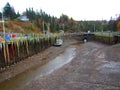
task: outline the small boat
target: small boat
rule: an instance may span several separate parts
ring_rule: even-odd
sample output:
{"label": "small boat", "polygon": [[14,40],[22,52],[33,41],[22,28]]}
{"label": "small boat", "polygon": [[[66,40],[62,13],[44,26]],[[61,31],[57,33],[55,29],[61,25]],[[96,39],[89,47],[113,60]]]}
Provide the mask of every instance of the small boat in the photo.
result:
{"label": "small boat", "polygon": [[61,46],[63,44],[63,40],[61,39],[56,39],[56,43],[55,41],[54,46]]}

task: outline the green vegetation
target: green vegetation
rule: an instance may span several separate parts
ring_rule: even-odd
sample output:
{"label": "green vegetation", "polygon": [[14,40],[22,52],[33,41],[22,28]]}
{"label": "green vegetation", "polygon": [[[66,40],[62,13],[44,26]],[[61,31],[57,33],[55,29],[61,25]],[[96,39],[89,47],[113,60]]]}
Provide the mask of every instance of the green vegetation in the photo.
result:
{"label": "green vegetation", "polygon": [[114,44],[115,44],[114,37],[113,36],[101,35],[95,35],[95,41],[101,42],[106,44],[110,44],[108,45],[112,44],[111,45]]}
{"label": "green vegetation", "polygon": [[118,32],[112,32],[108,31],[110,32],[95,32],[94,34],[97,36],[110,37],[114,37],[112,36],[116,35],[120,34],[119,30]]}
{"label": "green vegetation", "polygon": [[[64,14],[61,15],[60,18],[57,18],[46,13],[42,10],[37,10],[36,12],[33,8],[29,8],[20,15],[18,11],[16,14],[14,7],[8,3],[4,6],[3,11],[4,18],[6,21],[7,22],[11,24],[5,24],[6,27],[5,28],[9,31],[14,32],[31,33],[35,33],[48,32],[56,33],[60,31],[60,30],[64,30],[66,32],[71,32],[69,33],[78,32],[85,32],[89,30],[92,32],[96,32],[109,31],[115,32],[120,30],[120,16],[118,16],[116,20],[111,19],[110,21],[103,20],[91,21],[77,21]],[[30,20],[25,22],[21,21],[18,17],[20,17],[21,16],[25,16]],[[2,18],[2,14],[0,11],[0,18]],[[0,23],[0,30],[2,30],[2,26]],[[11,25],[12,22],[12,27]]]}

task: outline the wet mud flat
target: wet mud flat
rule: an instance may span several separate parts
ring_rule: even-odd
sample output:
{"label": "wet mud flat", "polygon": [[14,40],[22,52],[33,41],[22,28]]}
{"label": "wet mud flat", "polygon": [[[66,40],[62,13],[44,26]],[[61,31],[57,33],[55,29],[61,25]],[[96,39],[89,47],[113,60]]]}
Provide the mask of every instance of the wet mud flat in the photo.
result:
{"label": "wet mud flat", "polygon": [[[120,56],[115,53],[114,51],[115,46],[110,46],[104,45],[100,43],[90,42],[80,45],[81,44],[76,44],[76,55],[71,62],[65,65],[61,68],[55,71],[51,74],[47,76],[40,77],[36,79],[35,79],[30,83],[24,87],[23,86],[22,90],[35,90],[33,89],[40,90],[120,90],[120,61],[118,60],[116,61]],[[116,57],[112,57],[111,60],[109,56],[108,55],[113,51],[114,53],[111,55],[116,55]],[[118,48],[116,52],[120,52],[118,47],[116,46]]]}
{"label": "wet mud flat", "polygon": [[[1,90],[15,90],[19,87],[20,87],[25,84],[29,82],[34,78],[38,77],[39,76],[44,76],[48,74],[53,72],[56,69],[61,67],[65,64],[71,61],[74,56],[74,53],[70,53],[75,51],[75,48],[73,47],[69,47],[69,44],[76,42],[75,40],[72,42],[68,40],[67,44],[66,41],[62,46],[58,47],[53,46],[43,51],[42,52],[32,56],[14,65],[10,67],[6,68],[6,70],[2,70],[4,71],[0,73],[0,86]],[[65,61],[66,59],[66,63]]]}
{"label": "wet mud flat", "polygon": [[67,47],[65,51],[57,56],[57,57],[50,61],[45,64],[38,67],[37,65],[37,67],[33,67],[26,71],[20,74],[19,74],[16,76],[12,78],[9,78],[11,79],[5,81],[0,84],[0,88],[2,88],[2,90],[15,89],[16,87],[20,87],[24,86],[24,85],[29,83],[33,80],[43,76],[46,76],[50,74],[64,65],[70,62],[75,56],[75,48],[73,47]]}
{"label": "wet mud flat", "polygon": [[[120,56],[118,55],[117,54],[119,51],[120,53],[119,49],[115,49],[117,50],[115,54],[114,50],[115,47],[114,46],[111,50],[110,48],[111,46],[104,45],[100,43],[93,42],[89,42],[84,44],[75,41],[71,42],[71,40],[67,40],[67,43],[63,43],[65,44],[61,47],[52,47],[44,52],[42,56],[44,56],[42,60],[46,60],[45,61],[49,58],[49,60],[53,60],[53,61],[54,62],[47,63],[42,66],[40,66],[44,69],[39,68],[39,65],[36,59],[36,63],[38,64],[33,64],[33,66],[36,65],[36,66],[31,68],[24,72],[24,74],[17,74],[19,75],[15,77],[10,79],[10,81],[8,77],[8,80],[1,83],[0,84],[0,89],[3,90],[120,90],[120,72],[119,74],[120,66],[120,61],[118,60]],[[59,62],[55,62],[54,60],[61,60],[62,65],[59,66],[55,69],[51,69],[51,71],[49,66],[48,69],[47,69],[43,67],[47,67],[47,64],[52,68],[56,67],[53,65],[57,65],[61,64]],[[64,58],[68,61],[65,63],[63,63],[64,59],[61,57],[69,55],[68,56]],[[109,57],[109,54],[110,56],[112,52],[113,50],[114,54],[112,54],[117,56],[115,57]],[[39,53],[37,56],[36,54],[36,58],[40,58]],[[14,74],[16,70],[13,70]],[[5,74],[7,75],[11,74],[9,73]],[[64,55],[67,53],[69,53],[70,54]],[[118,48],[119,48],[120,47],[115,46]],[[69,57],[71,58],[69,59],[68,57]],[[30,59],[31,58],[27,59],[30,60]],[[42,74],[39,73],[42,72]],[[22,79],[20,78],[21,76],[22,78]],[[54,49],[54,53],[53,51]],[[35,61],[35,57],[34,58]]]}

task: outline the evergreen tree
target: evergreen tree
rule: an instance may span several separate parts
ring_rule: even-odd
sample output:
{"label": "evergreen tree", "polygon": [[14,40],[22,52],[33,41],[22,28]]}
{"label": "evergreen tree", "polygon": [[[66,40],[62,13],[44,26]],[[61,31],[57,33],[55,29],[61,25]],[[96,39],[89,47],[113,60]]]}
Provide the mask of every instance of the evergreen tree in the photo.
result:
{"label": "evergreen tree", "polygon": [[116,25],[117,26],[116,24],[118,23],[114,20],[110,20],[108,24],[108,29],[111,31],[116,31],[117,29]]}
{"label": "evergreen tree", "polygon": [[17,11],[16,17],[19,17],[20,15],[19,11],[18,13]]}
{"label": "evergreen tree", "polygon": [[9,19],[15,19],[16,18],[16,14],[13,6],[12,8],[11,6],[8,2],[3,9],[4,18],[5,17]]}

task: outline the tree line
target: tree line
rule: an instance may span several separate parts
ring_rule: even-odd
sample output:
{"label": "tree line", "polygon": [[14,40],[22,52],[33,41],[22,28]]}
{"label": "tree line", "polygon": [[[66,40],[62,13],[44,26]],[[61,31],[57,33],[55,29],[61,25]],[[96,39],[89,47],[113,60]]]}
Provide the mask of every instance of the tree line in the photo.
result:
{"label": "tree line", "polygon": [[[108,21],[104,20],[89,21],[85,20],[87,21],[77,21],[72,18],[71,18],[67,15],[63,14],[59,17],[61,18],[54,17],[56,16],[50,16],[52,15],[48,14],[41,9],[36,11],[32,8],[27,8],[26,11],[25,11],[21,14],[20,15],[18,11],[16,14],[14,7],[13,7],[8,3],[4,6],[3,10],[3,14],[6,20],[14,20],[18,18],[19,16],[23,15],[27,16],[28,19],[29,17],[29,21],[36,25],[39,28],[44,31],[48,30],[48,28],[49,28],[51,32],[59,32],[60,30],[64,30],[66,32],[80,32],[89,30],[94,32],[95,31],[109,31],[107,30],[112,31],[116,31],[120,30],[120,16],[115,20],[112,19]],[[0,12],[0,18],[2,18],[2,12]]]}

